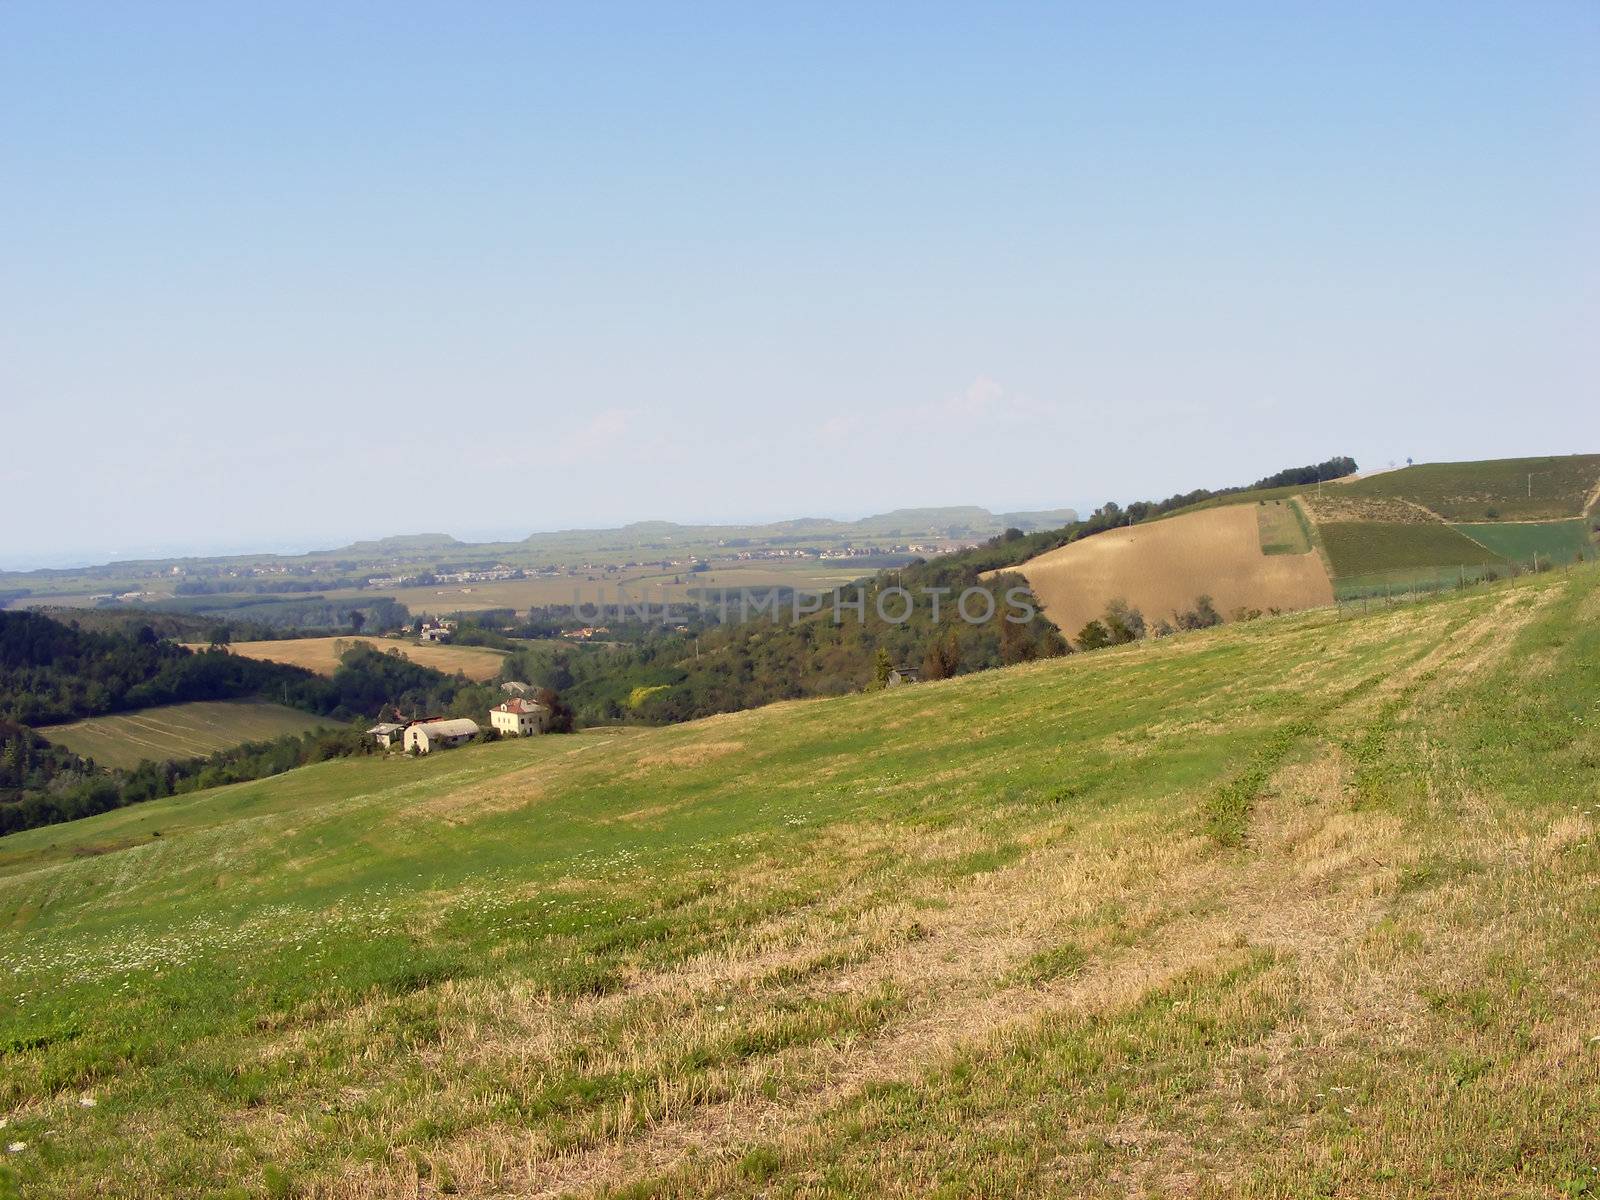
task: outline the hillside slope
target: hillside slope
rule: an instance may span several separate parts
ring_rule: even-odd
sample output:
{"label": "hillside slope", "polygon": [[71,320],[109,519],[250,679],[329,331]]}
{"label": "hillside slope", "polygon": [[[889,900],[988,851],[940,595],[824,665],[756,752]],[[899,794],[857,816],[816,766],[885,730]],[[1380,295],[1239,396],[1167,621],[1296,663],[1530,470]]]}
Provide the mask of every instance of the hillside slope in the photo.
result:
{"label": "hillside slope", "polygon": [[[1103,532],[1037,555],[1016,567],[1048,607],[1050,618],[1071,638],[1112,599],[1125,599],[1153,623],[1209,594],[1225,616],[1237,609],[1289,610],[1395,592],[1435,590],[1523,569],[1593,559],[1599,552],[1590,519],[1579,519],[1600,501],[1600,454],[1425,464],[1324,481],[1321,485],[1295,484],[1219,495],[1128,526],[1108,543]],[[1295,548],[1281,540],[1293,513],[1306,521],[1320,561],[1274,560]],[[1250,545],[1248,512],[1262,520],[1260,547]]]}
{"label": "hillside slope", "polygon": [[1045,615],[1070,637],[1102,612],[1108,599],[1123,598],[1152,622],[1174,619],[1174,614],[1191,608],[1201,594],[1209,595],[1222,614],[1239,608],[1295,610],[1331,604],[1334,598],[1326,568],[1307,542],[1300,553],[1276,552],[1280,546],[1264,541],[1259,504],[1240,504],[1206,509],[1098,534],[1033,558],[1017,569],[1042,604]]}
{"label": "hillside slope", "polygon": [[1581,1194],[1600,1165],[1600,794],[1600,572],[1582,568],[1344,620],[1328,609],[872,695],[780,705],[677,727],[497,744],[416,760],[343,761],[0,840],[0,1102],[25,1195],[204,1194],[343,1196],[626,1194],[639,1196],[1032,1195]]}
{"label": "hillside slope", "polygon": [[1600,455],[1589,454],[1449,463],[1421,464],[1344,483],[1340,490],[1353,497],[1397,498],[1423,506],[1447,521],[1560,520],[1579,517],[1593,501],[1600,478]]}

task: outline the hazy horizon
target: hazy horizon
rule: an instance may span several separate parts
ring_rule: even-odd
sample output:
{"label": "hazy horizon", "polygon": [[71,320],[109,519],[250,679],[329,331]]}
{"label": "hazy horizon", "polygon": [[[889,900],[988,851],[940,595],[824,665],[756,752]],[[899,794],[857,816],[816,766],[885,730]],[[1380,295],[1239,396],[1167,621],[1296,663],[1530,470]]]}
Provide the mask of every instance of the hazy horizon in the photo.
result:
{"label": "hazy horizon", "polygon": [[0,403],[7,417],[0,564],[97,561],[132,547],[329,547],[402,532],[606,528],[646,519],[725,523],[975,502],[997,512],[1083,506],[1239,483],[1338,453],[1379,464],[1596,451],[1600,321],[1600,9],[1551,2],[1318,10],[1256,4],[995,12],[570,6],[282,5],[266,10],[16,3],[0,19]]}
{"label": "hazy horizon", "polygon": [[[490,527],[469,527],[463,530],[418,528],[351,532],[321,537],[287,538],[269,546],[250,543],[207,545],[173,543],[131,547],[125,554],[120,548],[103,551],[111,557],[85,557],[68,552],[52,557],[44,554],[33,559],[0,560],[0,572],[87,567],[133,559],[206,558],[264,554],[296,555],[340,549],[355,543],[440,532],[468,545],[521,541],[533,536],[609,530],[635,524],[659,521],[688,527],[699,526],[749,527],[812,519],[852,522],[887,513],[893,509],[851,513],[810,512],[742,518],[737,515],[702,518],[639,517],[615,523],[565,526],[561,528],[516,530]],[[1070,508],[1085,513],[1085,506],[1068,503],[1029,508],[999,507],[955,501],[946,504],[900,505],[901,509],[984,508],[993,514],[1051,511]]]}

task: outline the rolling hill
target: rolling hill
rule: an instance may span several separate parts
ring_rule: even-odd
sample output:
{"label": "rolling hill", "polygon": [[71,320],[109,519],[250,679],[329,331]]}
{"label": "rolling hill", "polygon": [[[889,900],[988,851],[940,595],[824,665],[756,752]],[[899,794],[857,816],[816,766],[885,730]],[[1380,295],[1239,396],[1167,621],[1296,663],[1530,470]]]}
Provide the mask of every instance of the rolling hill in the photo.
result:
{"label": "rolling hill", "polygon": [[1594,506],[1600,484],[1600,455],[1570,455],[1454,463],[1421,464],[1352,481],[1343,487],[1351,497],[1397,499],[1417,504],[1447,521],[1560,520],[1578,517]]}
{"label": "rolling hill", "polygon": [[[1580,561],[1596,554],[1593,512],[1600,495],[1600,455],[1428,464],[1325,482],[1317,486],[1291,485],[1224,494],[1119,530],[1074,541],[1018,565],[1062,632],[1072,638],[1112,600],[1122,598],[1154,622],[1187,608],[1201,595],[1210,596],[1222,613],[1297,609],[1373,595],[1447,587],[1489,576]],[[1259,545],[1247,535],[1253,525],[1259,526]]]}
{"label": "rolling hill", "polygon": [[[1194,605],[1199,595],[1208,595],[1224,616],[1240,608],[1296,610],[1333,603],[1333,593],[1326,569],[1307,539],[1292,544],[1276,523],[1264,536],[1258,504],[1237,504],[1198,511],[1108,531],[1069,544],[1028,561],[1018,568],[1049,618],[1068,636],[1073,636],[1114,598],[1122,597],[1152,621],[1167,620]],[[1275,501],[1270,506],[1281,513],[1284,504]]]}
{"label": "rolling hill", "polygon": [[17,1184],[27,1196],[664,1196],[1585,1195],[1600,1164],[1600,720],[1600,570],[1529,577],[1352,618],[1327,609],[887,692],[788,704],[676,726],[486,745],[424,760],[343,760],[0,839],[0,1096]]}

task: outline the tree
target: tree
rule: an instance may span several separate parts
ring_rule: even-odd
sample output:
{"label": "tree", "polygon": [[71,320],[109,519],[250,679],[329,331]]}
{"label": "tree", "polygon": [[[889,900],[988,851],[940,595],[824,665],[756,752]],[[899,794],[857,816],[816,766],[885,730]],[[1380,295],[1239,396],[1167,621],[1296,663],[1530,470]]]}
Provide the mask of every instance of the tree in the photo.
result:
{"label": "tree", "polygon": [[1185,630],[1194,630],[1222,624],[1222,618],[1210,596],[1203,594],[1197,597],[1194,608],[1183,613],[1174,613],[1178,628]]}
{"label": "tree", "polygon": [[1143,638],[1146,634],[1146,622],[1140,610],[1130,607],[1126,600],[1119,597],[1108,601],[1102,622],[1113,644],[1123,644]]}
{"label": "tree", "polygon": [[893,668],[893,663],[886,648],[879,646],[876,652],[874,664],[872,685],[874,689],[880,689],[886,686]]}
{"label": "tree", "polygon": [[1098,649],[1114,644],[1112,636],[1103,624],[1098,620],[1090,620],[1079,632],[1077,636],[1077,642],[1080,649],[1086,651]]}
{"label": "tree", "polygon": [[558,693],[548,688],[539,688],[534,695],[535,701],[546,706],[551,712],[551,722],[547,731],[554,733],[571,733],[574,726],[574,712]]}
{"label": "tree", "polygon": [[923,660],[922,675],[929,680],[950,678],[958,672],[960,663],[960,648],[955,631],[951,629],[942,637],[935,637],[929,644]]}
{"label": "tree", "polygon": [[365,612],[359,609],[352,609],[348,615],[348,620],[353,632],[359,634],[368,620]]}

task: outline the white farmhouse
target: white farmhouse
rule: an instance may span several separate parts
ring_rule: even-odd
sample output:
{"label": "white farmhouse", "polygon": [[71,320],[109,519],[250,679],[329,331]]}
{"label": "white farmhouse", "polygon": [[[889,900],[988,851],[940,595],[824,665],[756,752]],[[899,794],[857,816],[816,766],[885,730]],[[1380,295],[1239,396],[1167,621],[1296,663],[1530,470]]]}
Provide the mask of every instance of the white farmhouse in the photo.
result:
{"label": "white farmhouse", "polygon": [[457,746],[477,736],[481,731],[476,722],[466,718],[458,718],[419,722],[408,726],[404,734],[405,750],[426,754],[436,749]]}
{"label": "white farmhouse", "polygon": [[505,736],[527,736],[545,732],[549,729],[553,715],[549,706],[521,697],[517,697],[490,709],[490,723]]}

